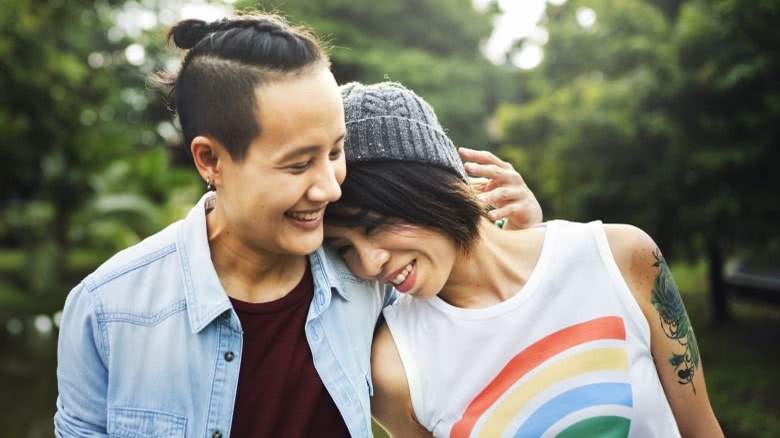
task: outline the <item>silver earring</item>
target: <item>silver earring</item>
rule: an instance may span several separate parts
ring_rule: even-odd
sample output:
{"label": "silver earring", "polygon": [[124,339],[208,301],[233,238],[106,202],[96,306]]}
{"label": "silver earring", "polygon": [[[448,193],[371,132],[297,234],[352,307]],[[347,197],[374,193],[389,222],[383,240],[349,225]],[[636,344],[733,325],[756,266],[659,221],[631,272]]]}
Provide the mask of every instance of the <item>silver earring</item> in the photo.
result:
{"label": "silver earring", "polygon": [[216,191],[216,188],[211,180],[207,180],[207,192]]}

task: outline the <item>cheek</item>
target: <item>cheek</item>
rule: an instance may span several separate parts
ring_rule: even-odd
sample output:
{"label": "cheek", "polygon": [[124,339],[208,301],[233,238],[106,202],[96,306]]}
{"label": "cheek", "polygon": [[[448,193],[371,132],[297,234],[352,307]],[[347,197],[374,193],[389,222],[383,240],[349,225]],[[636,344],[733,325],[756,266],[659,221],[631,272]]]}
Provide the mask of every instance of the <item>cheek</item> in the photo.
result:
{"label": "cheek", "polygon": [[367,280],[371,279],[366,273],[366,271],[360,260],[360,258],[355,255],[347,255],[342,257],[351,272],[356,276],[362,279]]}

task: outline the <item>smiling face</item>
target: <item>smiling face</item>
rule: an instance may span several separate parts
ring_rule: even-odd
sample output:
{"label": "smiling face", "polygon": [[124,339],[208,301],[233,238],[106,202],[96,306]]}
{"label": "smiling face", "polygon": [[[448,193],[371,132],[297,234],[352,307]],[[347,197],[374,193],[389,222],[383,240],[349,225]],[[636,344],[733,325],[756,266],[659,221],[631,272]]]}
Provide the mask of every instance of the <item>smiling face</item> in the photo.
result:
{"label": "smiling face", "polygon": [[452,239],[442,233],[414,225],[402,224],[382,226],[374,229],[353,228],[325,225],[325,244],[339,254],[353,273],[363,279],[382,282],[393,286],[400,292],[409,294],[420,299],[427,299],[436,295],[441,291],[450,275],[458,254],[456,246]]}
{"label": "smiling face", "polygon": [[217,207],[220,225],[246,245],[259,252],[289,255],[304,255],[313,252],[321,245],[323,237],[322,219],[326,205],[341,197],[340,185],[345,178],[346,168],[343,151],[345,128],[342,101],[338,87],[331,73],[324,67],[293,76],[277,79],[257,87],[258,108],[257,113],[261,134],[252,141],[244,158],[239,161],[232,160],[225,150],[221,151],[215,180],[218,194]]}

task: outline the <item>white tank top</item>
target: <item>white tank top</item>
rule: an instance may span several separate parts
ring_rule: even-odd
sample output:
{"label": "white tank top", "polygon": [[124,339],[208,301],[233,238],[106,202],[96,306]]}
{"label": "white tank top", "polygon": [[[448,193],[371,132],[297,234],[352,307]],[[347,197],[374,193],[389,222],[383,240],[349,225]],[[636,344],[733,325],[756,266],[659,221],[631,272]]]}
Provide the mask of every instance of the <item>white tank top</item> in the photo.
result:
{"label": "white tank top", "polygon": [[537,265],[522,290],[506,301],[488,308],[465,309],[452,306],[437,297],[424,301],[405,295],[383,311],[407,375],[414,412],[419,422],[437,437],[595,437],[599,436],[666,437],[680,436],[651,357],[649,325],[625,282],[613,257],[601,222],[585,224],[553,221],[548,223],[545,238]]}

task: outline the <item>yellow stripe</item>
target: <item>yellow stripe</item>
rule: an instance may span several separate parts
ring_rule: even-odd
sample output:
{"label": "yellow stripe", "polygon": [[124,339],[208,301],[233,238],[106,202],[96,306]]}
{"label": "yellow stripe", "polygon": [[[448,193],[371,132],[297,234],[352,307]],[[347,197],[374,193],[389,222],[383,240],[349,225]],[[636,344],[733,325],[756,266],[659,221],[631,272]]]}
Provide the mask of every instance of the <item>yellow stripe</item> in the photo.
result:
{"label": "yellow stripe", "polygon": [[554,363],[515,389],[489,416],[480,433],[479,437],[490,437],[499,436],[510,422],[526,403],[551,385],[576,375],[590,372],[606,370],[628,370],[628,362],[626,350],[622,348],[602,348],[604,349],[588,350],[571,356]]}

